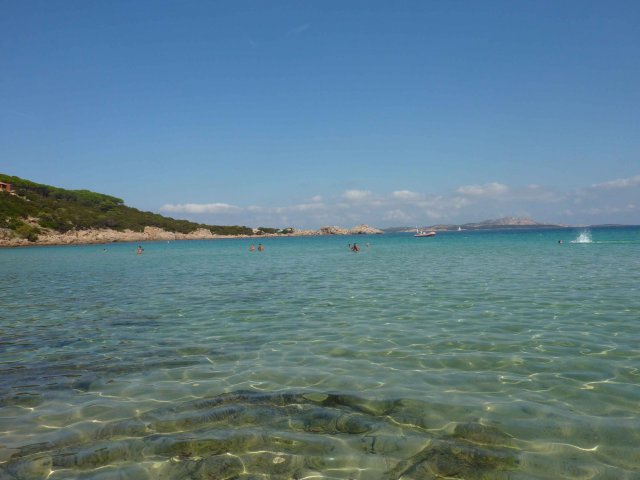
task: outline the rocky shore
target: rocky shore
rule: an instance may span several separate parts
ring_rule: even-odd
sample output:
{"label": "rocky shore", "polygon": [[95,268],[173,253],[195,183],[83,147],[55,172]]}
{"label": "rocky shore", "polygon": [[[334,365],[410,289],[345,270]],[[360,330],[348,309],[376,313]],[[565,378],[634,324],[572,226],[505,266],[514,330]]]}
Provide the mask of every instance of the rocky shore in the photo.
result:
{"label": "rocky shore", "polygon": [[258,238],[288,236],[354,235],[359,234],[383,234],[381,230],[362,224],[351,229],[347,229],[335,226],[328,226],[322,227],[318,230],[299,230],[295,229],[289,234],[264,234],[229,236],[212,234],[208,229],[199,229],[187,234],[167,231],[156,227],[145,227],[144,231],[138,232],[129,230],[119,231],[108,229],[92,229],[71,231],[63,233],[52,231],[46,231],[39,234],[36,241],[31,241],[17,236],[9,230],[0,228],[0,247],[12,247],[46,245],[104,244],[118,242],[136,242],[213,239]]}
{"label": "rocky shore", "polygon": [[324,226],[317,230],[296,230],[291,234],[294,236],[300,236],[307,235],[311,236],[332,235],[348,235],[371,234],[383,234],[383,231],[364,224],[361,224],[351,229],[347,229],[337,226]]}

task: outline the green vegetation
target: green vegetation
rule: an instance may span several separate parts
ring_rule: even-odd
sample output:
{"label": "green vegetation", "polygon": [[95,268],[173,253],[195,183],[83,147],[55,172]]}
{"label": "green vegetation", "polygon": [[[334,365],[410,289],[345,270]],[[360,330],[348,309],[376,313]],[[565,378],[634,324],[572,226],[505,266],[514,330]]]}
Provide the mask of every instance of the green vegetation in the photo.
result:
{"label": "green vegetation", "polygon": [[265,227],[258,227],[257,230],[257,234],[259,235],[270,234],[289,234],[293,233],[294,229],[290,227],[284,229],[280,229]]}
{"label": "green vegetation", "polygon": [[98,228],[107,228],[119,231],[129,230],[141,232],[147,226],[158,227],[171,232],[190,233],[200,228],[209,229],[212,233],[220,235],[248,235],[253,233],[251,228],[244,226],[213,226],[175,219],[125,206],[122,199],[85,190],[68,190],[36,183],[16,177],[0,174],[0,182],[11,183],[14,195],[0,191],[0,228],[9,229],[22,238],[32,241],[36,241],[43,228],[61,232]]}

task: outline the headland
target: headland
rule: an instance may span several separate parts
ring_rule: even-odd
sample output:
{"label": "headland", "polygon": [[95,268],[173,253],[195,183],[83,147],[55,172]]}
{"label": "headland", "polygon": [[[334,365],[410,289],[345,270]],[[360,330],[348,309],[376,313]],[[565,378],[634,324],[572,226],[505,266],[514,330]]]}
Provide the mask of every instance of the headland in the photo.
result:
{"label": "headland", "polygon": [[145,226],[142,231],[126,230],[120,231],[112,229],[94,228],[61,232],[49,229],[40,229],[36,238],[30,239],[19,236],[8,229],[0,229],[0,247],[23,247],[28,246],[61,245],[102,244],[121,242],[173,241],[190,240],[203,240],[299,236],[359,235],[364,234],[383,234],[381,230],[362,224],[350,229],[334,226],[326,226],[316,230],[301,230],[290,227],[285,233],[266,233],[256,228],[252,233],[232,235],[217,234],[206,228],[200,228],[188,233],[165,230],[154,226]]}
{"label": "headland", "polygon": [[62,245],[106,243],[240,238],[283,236],[379,234],[384,231],[362,224],[350,229],[334,226],[326,226],[316,230],[302,230],[291,227],[281,228],[209,225],[171,218],[150,212],[144,212],[125,205],[122,199],[112,196],[84,190],[70,190],[37,183],[17,177],[0,174],[0,247],[10,247],[44,245]]}

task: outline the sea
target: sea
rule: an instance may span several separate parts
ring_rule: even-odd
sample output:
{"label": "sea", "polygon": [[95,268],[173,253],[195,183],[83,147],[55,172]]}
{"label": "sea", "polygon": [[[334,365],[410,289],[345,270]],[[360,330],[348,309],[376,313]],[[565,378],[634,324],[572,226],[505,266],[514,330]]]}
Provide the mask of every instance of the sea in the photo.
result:
{"label": "sea", "polygon": [[[528,479],[640,479],[640,227],[612,228],[441,232],[431,238],[415,238],[412,234],[234,239],[143,243],[143,254],[136,254],[138,243],[0,249],[0,480],[119,479],[383,479]],[[249,251],[260,242],[265,251]],[[360,252],[348,249],[357,242]]]}

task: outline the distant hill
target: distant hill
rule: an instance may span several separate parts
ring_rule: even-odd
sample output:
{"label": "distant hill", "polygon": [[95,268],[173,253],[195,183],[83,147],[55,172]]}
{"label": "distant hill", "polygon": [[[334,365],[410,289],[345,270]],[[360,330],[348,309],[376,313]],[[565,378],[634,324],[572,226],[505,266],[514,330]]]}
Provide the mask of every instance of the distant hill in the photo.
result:
{"label": "distant hill", "polygon": [[68,190],[33,182],[17,177],[0,174],[0,182],[11,186],[0,186],[0,229],[8,230],[18,237],[36,241],[39,234],[52,231],[64,233],[72,230],[109,229],[120,231],[130,230],[136,232],[141,232],[147,227],[155,227],[171,232],[187,234],[200,229],[206,229],[217,235],[250,235],[255,232],[247,226],[220,226],[200,224],[184,220],[178,220],[149,212],[145,212],[124,205],[123,199],[86,190]]}
{"label": "distant hill", "polygon": [[[461,224],[441,224],[419,227],[426,230],[445,231],[472,230],[510,229],[533,228],[562,228],[568,226],[561,224],[548,224],[535,221],[528,218],[510,217],[504,217],[499,219],[487,220],[481,222]],[[383,230],[388,233],[397,232],[411,232],[415,230],[415,227],[391,227]]]}

